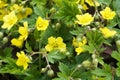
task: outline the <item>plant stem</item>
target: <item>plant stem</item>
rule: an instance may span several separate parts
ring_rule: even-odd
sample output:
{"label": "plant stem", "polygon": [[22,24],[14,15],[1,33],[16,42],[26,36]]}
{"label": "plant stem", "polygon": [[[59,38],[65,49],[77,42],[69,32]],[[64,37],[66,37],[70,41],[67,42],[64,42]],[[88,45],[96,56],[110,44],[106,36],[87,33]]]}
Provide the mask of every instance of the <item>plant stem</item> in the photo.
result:
{"label": "plant stem", "polygon": [[47,52],[43,53],[43,57],[45,57],[47,64],[47,69],[48,67],[51,71],[52,70],[47,57],[47,53],[45,53]]}
{"label": "plant stem", "polygon": [[[68,78],[70,78],[70,80],[73,80],[71,76],[81,67],[81,65],[77,65],[77,67],[72,72]],[[68,80],[69,80],[69,79]]]}

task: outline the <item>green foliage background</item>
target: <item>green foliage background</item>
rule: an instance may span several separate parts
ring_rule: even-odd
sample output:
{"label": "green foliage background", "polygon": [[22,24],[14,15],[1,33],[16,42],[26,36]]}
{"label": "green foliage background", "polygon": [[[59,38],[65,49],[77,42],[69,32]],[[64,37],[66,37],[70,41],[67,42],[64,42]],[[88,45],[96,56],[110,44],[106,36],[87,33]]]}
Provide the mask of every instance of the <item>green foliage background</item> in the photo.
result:
{"label": "green foliage background", "polygon": [[[120,43],[116,43],[116,41],[120,40],[120,0],[98,0],[101,6],[99,8],[98,6],[98,11],[102,10],[106,6],[108,6],[112,8],[116,13],[116,17],[110,21],[106,21],[102,22],[98,19],[95,19],[93,23],[87,27],[83,27],[79,25],[75,24],[76,16],[75,18],[76,15],[81,13],[81,11],[78,7],[77,0],[5,0],[8,4],[9,6],[14,4],[14,3],[23,5],[32,8],[33,12],[32,14],[25,18],[19,21],[17,24],[21,25],[23,22],[27,21],[29,25],[29,29],[30,31],[28,39],[24,42],[24,44],[22,48],[18,48],[14,46],[11,45],[10,40],[13,38],[18,36],[18,33],[13,31],[17,30],[17,25],[9,31],[5,30],[0,27],[0,32],[4,32],[4,36],[0,39],[0,71],[1,77],[3,77],[7,74],[10,74],[10,76],[14,76],[16,80],[120,80]],[[63,53],[57,50],[47,53],[45,57],[40,53],[44,52],[44,48],[47,43],[48,43],[48,39],[50,36],[59,37],[59,36],[63,38],[64,43],[66,43],[67,49],[67,51]],[[16,65],[16,52],[20,52],[21,50],[26,52],[29,57],[30,59],[31,57],[31,63],[29,63],[29,67],[27,70],[23,70],[23,68]],[[74,48],[72,44],[72,41],[73,37],[79,37],[80,39],[84,36],[86,36],[87,40],[87,45],[83,46],[83,47],[86,51],[80,54],[81,55],[76,55],[75,49]],[[50,23],[46,31],[39,31],[35,29],[34,30],[35,26],[36,20],[38,16],[40,16],[50,21]],[[99,26],[105,26],[116,31],[117,31],[117,35],[112,38],[106,39],[103,37],[99,30]],[[90,7],[88,11],[83,10],[83,13],[88,12],[92,14],[92,16],[95,11],[95,7],[87,6]],[[48,74],[49,69],[43,72],[41,71],[44,67],[45,70],[48,65],[49,65],[53,72]],[[9,38],[7,42],[3,43],[3,38],[5,37]],[[86,60],[90,62],[90,66],[89,63],[84,64],[83,62],[86,61]],[[39,54],[35,54],[33,55],[34,52],[40,52]],[[0,25],[4,24],[1,20]],[[106,61],[104,60],[110,59],[110,61]],[[94,28],[97,30],[92,30]],[[90,12],[92,9],[92,13]],[[11,80],[13,79],[9,79],[7,80]],[[95,24],[98,23],[100,24]]]}

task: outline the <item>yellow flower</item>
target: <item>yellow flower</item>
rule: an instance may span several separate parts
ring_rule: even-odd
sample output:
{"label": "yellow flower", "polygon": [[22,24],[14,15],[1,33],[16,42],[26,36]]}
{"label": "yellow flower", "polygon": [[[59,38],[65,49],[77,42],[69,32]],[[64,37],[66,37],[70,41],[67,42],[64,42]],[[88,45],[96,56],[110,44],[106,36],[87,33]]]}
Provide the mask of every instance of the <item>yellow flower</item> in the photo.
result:
{"label": "yellow flower", "polygon": [[101,33],[102,33],[105,38],[113,37],[116,33],[116,31],[112,30],[110,30],[106,27],[102,28],[100,28]]}
{"label": "yellow flower", "polygon": [[78,55],[84,51],[85,50],[81,47],[77,47],[79,48],[75,48],[75,51],[77,52],[77,56]]}
{"label": "yellow flower", "polygon": [[8,10],[4,9],[0,9],[0,21],[3,21],[3,17],[8,14]]}
{"label": "yellow flower", "polygon": [[6,14],[3,18],[4,24],[2,26],[3,29],[7,28],[9,31],[11,29],[13,25],[17,22],[17,18],[14,11],[10,12],[7,16]]}
{"label": "yellow flower", "polygon": [[84,52],[84,49],[81,47],[84,46],[87,42],[86,36],[85,38],[84,36],[81,40],[81,41],[76,40],[78,39],[73,38],[73,45],[75,48],[76,53],[77,51],[77,55],[78,55],[83,52]]}
{"label": "yellow flower", "polygon": [[33,12],[31,8],[27,7],[24,8],[23,6],[19,6],[18,4],[14,4],[10,9],[11,11],[15,11],[18,18],[20,20],[27,17],[29,15],[33,13],[31,12]]}
{"label": "yellow flower", "polygon": [[95,0],[95,4],[96,5],[94,5],[94,4],[93,0],[85,0],[85,2],[89,4],[91,6],[98,6],[101,5]]}
{"label": "yellow flower", "polygon": [[13,11],[13,10],[17,12],[20,12],[22,10],[23,6],[19,6],[18,4],[14,4],[11,8],[10,6],[10,10]]}
{"label": "yellow flower", "polygon": [[2,8],[8,5],[3,1],[0,0],[0,8]]}
{"label": "yellow flower", "polygon": [[73,39],[72,44],[74,47],[78,47],[78,42],[76,38],[74,36]]}
{"label": "yellow flower", "polygon": [[21,36],[18,38],[14,38],[11,40],[11,44],[14,46],[19,47],[17,48],[21,48],[23,44],[23,37]]}
{"label": "yellow flower", "polygon": [[78,4],[80,2],[81,7],[82,5],[82,9],[87,10],[88,9],[87,5],[86,5],[84,0],[78,0],[76,3]]}
{"label": "yellow flower", "polygon": [[20,20],[27,17],[29,15],[33,13],[31,12],[33,12],[31,8],[27,7],[28,8],[22,8],[22,9],[17,15],[18,19]]}
{"label": "yellow flower", "polygon": [[19,66],[23,66],[24,70],[26,70],[28,66],[28,64],[30,61],[30,60],[25,54],[22,50],[19,54],[19,52],[16,53],[18,54],[16,54],[18,58],[16,62],[16,65]]}
{"label": "yellow flower", "polygon": [[28,7],[26,9],[26,14],[25,15],[27,16],[31,14],[32,14],[32,9]]}
{"label": "yellow flower", "polygon": [[87,13],[86,13],[82,15],[76,15],[76,18],[79,20],[75,22],[79,23],[77,24],[84,25],[89,25],[94,19],[91,14]]}
{"label": "yellow flower", "polygon": [[19,27],[19,30],[18,31],[21,35],[22,36],[24,37],[24,40],[26,40],[28,36],[28,24],[29,23],[25,22],[23,23],[24,27]]}
{"label": "yellow flower", "polygon": [[36,22],[36,26],[37,30],[46,30],[49,24],[49,21],[47,20],[45,20],[40,17],[38,17]]}
{"label": "yellow flower", "polygon": [[85,10],[89,9],[88,8],[86,4],[81,4],[83,9]]}
{"label": "yellow flower", "polygon": [[106,7],[104,10],[100,11],[100,15],[101,14],[103,18],[108,20],[113,19],[116,14],[114,10],[113,12],[109,7]]}
{"label": "yellow flower", "polygon": [[60,37],[55,38],[53,37],[49,37],[48,39],[48,43],[45,47],[46,50],[50,52],[50,51],[55,50],[59,50],[63,52],[66,51],[66,45],[67,44],[63,43],[63,39]]}
{"label": "yellow flower", "polygon": [[86,37],[83,37],[81,41],[77,40],[74,36],[72,44],[74,47],[78,47],[86,44],[87,42],[87,41]]}

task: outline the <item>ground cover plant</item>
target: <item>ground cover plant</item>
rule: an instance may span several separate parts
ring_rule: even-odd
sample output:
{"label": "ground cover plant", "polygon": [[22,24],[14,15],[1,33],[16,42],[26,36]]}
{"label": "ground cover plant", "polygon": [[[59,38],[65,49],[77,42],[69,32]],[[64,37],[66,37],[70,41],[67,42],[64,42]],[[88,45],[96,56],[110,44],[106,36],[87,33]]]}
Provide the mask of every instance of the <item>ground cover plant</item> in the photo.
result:
{"label": "ground cover plant", "polygon": [[120,4],[120,0],[0,0],[0,80],[120,80]]}

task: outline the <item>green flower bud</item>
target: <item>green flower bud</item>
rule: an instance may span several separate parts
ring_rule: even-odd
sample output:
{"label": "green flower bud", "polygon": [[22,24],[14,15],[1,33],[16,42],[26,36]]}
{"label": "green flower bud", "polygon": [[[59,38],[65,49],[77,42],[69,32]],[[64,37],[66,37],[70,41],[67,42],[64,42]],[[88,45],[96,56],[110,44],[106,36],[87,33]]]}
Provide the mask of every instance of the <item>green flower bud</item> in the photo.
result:
{"label": "green flower bud", "polygon": [[4,35],[3,32],[0,32],[0,37],[1,39]]}
{"label": "green flower bud", "polygon": [[26,9],[24,7],[22,10],[22,13],[26,13]]}
{"label": "green flower bud", "polygon": [[96,68],[98,64],[98,59],[93,59],[93,64]]}
{"label": "green flower bud", "polygon": [[46,52],[46,49],[45,48],[41,48],[40,52],[41,51],[42,52]]}
{"label": "green flower bud", "polygon": [[49,70],[48,69],[47,74],[49,77],[53,77],[54,75],[54,74],[53,70]]}
{"label": "green flower bud", "polygon": [[4,37],[2,41],[3,45],[4,44],[8,42],[8,38],[6,37]]}
{"label": "green flower bud", "polygon": [[87,61],[83,61],[82,64],[83,67],[88,68],[90,67],[91,63],[89,60],[85,60]]}
{"label": "green flower bud", "polygon": [[95,29],[97,28],[92,28],[93,31],[97,30]]}
{"label": "green flower bud", "polygon": [[60,23],[56,23],[56,27],[59,27],[60,29],[61,25]]}
{"label": "green flower bud", "polygon": [[92,58],[95,59],[96,58],[96,54],[92,54]]}
{"label": "green flower bud", "polygon": [[81,68],[82,65],[80,64],[78,65],[77,66],[78,69]]}
{"label": "green flower bud", "polygon": [[120,40],[117,40],[116,43],[117,48],[120,48]]}
{"label": "green flower bud", "polygon": [[95,19],[98,20],[99,19],[99,15],[95,15]]}
{"label": "green flower bud", "polygon": [[61,24],[60,23],[56,23],[55,27],[56,25],[55,30],[59,30],[61,26]]}
{"label": "green flower bud", "polygon": [[55,25],[51,25],[53,26],[51,27],[55,29]]}
{"label": "green flower bud", "polygon": [[10,2],[14,4],[16,1],[17,0],[10,0],[12,1]]}
{"label": "green flower bud", "polygon": [[50,10],[50,13],[55,13],[56,11],[56,10],[53,6]]}
{"label": "green flower bud", "polygon": [[41,71],[41,73],[45,73],[47,69],[48,68],[42,68]]}
{"label": "green flower bud", "polygon": [[76,39],[79,43],[81,40],[81,36],[77,36]]}
{"label": "green flower bud", "polygon": [[70,54],[70,52],[66,52],[66,55],[69,56]]}
{"label": "green flower bud", "polygon": [[97,26],[100,26],[100,22],[95,22],[96,27]]}

